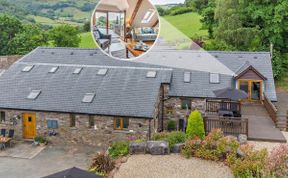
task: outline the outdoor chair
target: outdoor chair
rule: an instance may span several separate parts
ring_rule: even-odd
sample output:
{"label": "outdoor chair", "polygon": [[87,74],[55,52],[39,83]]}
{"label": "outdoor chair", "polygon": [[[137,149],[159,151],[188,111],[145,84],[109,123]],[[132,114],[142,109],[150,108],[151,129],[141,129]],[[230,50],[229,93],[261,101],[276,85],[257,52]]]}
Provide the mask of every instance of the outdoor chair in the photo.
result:
{"label": "outdoor chair", "polygon": [[1,136],[5,137],[6,133],[6,129],[1,129],[1,133],[0,136]]}
{"label": "outdoor chair", "polygon": [[102,33],[98,28],[94,28],[93,31],[94,36],[96,40],[100,47],[104,50],[107,48],[109,48],[110,44],[111,46],[112,35],[107,35]]}

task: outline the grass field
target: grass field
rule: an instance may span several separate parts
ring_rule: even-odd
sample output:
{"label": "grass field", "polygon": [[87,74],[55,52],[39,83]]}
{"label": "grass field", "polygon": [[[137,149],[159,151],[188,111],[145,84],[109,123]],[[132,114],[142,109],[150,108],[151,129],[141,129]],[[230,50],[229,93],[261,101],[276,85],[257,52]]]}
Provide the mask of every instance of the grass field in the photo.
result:
{"label": "grass field", "polygon": [[95,44],[92,36],[90,32],[85,32],[87,33],[82,33],[80,34],[81,38],[81,42],[79,47],[82,48],[96,48],[96,44]]}
{"label": "grass field", "polygon": [[192,12],[191,13],[187,13],[179,15],[173,16],[166,16],[164,17],[165,19],[179,30],[190,38],[192,38],[196,36],[208,36],[208,34],[207,30],[203,29],[202,28],[201,17],[199,14]]}

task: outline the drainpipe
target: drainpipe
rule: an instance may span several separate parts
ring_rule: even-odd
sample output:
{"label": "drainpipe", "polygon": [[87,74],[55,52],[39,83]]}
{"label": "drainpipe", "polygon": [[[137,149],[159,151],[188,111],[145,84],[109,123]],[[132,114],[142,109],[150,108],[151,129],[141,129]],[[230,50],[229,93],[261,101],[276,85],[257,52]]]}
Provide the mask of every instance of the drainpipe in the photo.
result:
{"label": "drainpipe", "polygon": [[273,54],[274,46],[272,42],[270,45],[270,49],[271,61],[273,58]]}
{"label": "drainpipe", "polygon": [[149,124],[148,135],[148,140],[152,139],[151,138],[151,120],[149,120]]}
{"label": "drainpipe", "polygon": [[162,90],[161,93],[162,91],[162,95],[161,102],[162,102],[161,109],[161,130],[164,131],[164,88],[162,85],[161,90]]}

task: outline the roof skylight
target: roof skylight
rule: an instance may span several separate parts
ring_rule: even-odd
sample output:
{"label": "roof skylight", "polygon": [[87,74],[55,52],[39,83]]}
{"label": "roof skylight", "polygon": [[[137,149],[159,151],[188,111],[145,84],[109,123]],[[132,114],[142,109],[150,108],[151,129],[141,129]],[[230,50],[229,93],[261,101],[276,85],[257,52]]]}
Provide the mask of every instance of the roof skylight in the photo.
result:
{"label": "roof skylight", "polygon": [[220,82],[220,75],[215,73],[210,73],[210,83],[215,84],[221,83]]}
{"label": "roof skylight", "polygon": [[157,72],[155,71],[148,71],[146,75],[147,78],[156,78]]}
{"label": "roof skylight", "polygon": [[52,67],[49,72],[50,73],[55,73],[58,69],[60,67]]}
{"label": "roof skylight", "polygon": [[80,74],[83,68],[76,68],[73,73],[74,74]]}
{"label": "roof skylight", "polygon": [[34,66],[32,65],[28,65],[30,66],[25,66],[22,70],[22,72],[27,72],[31,71]]}
{"label": "roof skylight", "polygon": [[191,72],[185,72],[184,75],[184,82],[186,83],[190,83],[191,81]]}
{"label": "roof skylight", "polygon": [[153,9],[149,9],[145,14],[141,22],[142,23],[149,23],[154,15],[155,15],[156,11]]}
{"label": "roof skylight", "polygon": [[97,75],[103,75],[103,76],[107,74],[108,70],[109,69],[99,69],[97,73]]}
{"label": "roof skylight", "polygon": [[95,93],[86,93],[83,98],[82,101],[84,103],[92,103],[93,100],[95,96]]}
{"label": "roof skylight", "polygon": [[40,95],[41,91],[42,90],[32,90],[27,97],[27,99],[34,100]]}

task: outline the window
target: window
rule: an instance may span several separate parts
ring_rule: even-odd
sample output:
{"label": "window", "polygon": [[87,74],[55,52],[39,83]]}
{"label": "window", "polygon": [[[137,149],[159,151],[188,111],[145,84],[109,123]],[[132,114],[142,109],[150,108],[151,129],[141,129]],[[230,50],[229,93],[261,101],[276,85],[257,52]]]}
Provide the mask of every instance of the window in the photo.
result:
{"label": "window", "polygon": [[114,128],[115,130],[119,130],[128,129],[129,125],[129,119],[127,118],[115,118],[114,121]]}
{"label": "window", "polygon": [[190,83],[191,81],[191,72],[185,72],[184,75],[184,82],[186,83]]}
{"label": "window", "polygon": [[54,119],[48,119],[47,117],[47,128],[50,129],[57,129],[58,127],[58,120]]}
{"label": "window", "polygon": [[95,124],[94,117],[95,116],[89,115],[89,125],[90,129],[92,126],[93,128]]}
{"label": "window", "polygon": [[22,69],[22,72],[27,72],[31,71],[34,66],[32,65],[28,66],[27,66]]}
{"label": "window", "polygon": [[82,68],[76,68],[73,73],[74,74],[80,74],[82,70]]}
{"label": "window", "polygon": [[95,96],[95,93],[86,93],[83,98],[82,101],[84,103],[92,103],[93,100]]}
{"label": "window", "polygon": [[191,109],[191,100],[189,99],[182,99],[181,102],[181,109]]}
{"label": "window", "polygon": [[97,73],[97,75],[99,75],[103,76],[107,74],[108,70],[109,69],[99,69]]}
{"label": "window", "polygon": [[0,123],[5,122],[5,112],[1,111],[0,114]]}
{"label": "window", "polygon": [[214,73],[210,73],[210,83],[215,84],[216,84],[220,83],[220,78],[219,74]]}
{"label": "window", "polygon": [[155,15],[156,11],[153,9],[149,9],[145,14],[141,22],[142,23],[149,23],[154,15]]}
{"label": "window", "polygon": [[41,91],[42,90],[32,90],[27,97],[27,99],[34,100],[40,95]]}
{"label": "window", "polygon": [[76,116],[73,114],[71,114],[70,117],[70,127],[75,127],[76,125]]}
{"label": "window", "polygon": [[146,75],[147,78],[156,78],[157,72],[155,71],[148,71]]}
{"label": "window", "polygon": [[55,73],[58,69],[60,67],[52,67],[49,72],[50,73]]}

